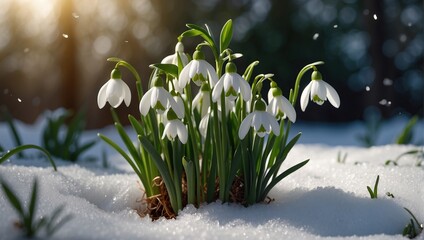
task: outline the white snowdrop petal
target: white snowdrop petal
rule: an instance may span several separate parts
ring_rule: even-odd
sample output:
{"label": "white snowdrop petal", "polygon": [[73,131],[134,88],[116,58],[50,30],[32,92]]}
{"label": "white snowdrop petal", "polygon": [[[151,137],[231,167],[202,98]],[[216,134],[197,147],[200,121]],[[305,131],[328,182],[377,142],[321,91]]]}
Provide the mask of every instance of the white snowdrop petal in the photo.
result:
{"label": "white snowdrop petal", "polygon": [[211,66],[208,62],[207,69],[207,70],[209,78],[209,83],[212,89],[215,85],[216,85],[218,81],[218,77],[215,70],[212,65]]}
{"label": "white snowdrop petal", "polygon": [[184,106],[182,106],[178,104],[177,103],[173,98],[170,98],[168,101],[168,102],[170,106],[174,111],[176,113],[177,117],[181,119],[184,118]]}
{"label": "white snowdrop petal", "polygon": [[338,94],[334,88],[329,84],[327,82],[323,81],[323,83],[326,87],[326,89],[327,97],[329,101],[334,107],[339,108],[340,104],[340,99]]}
{"label": "white snowdrop petal", "polygon": [[190,76],[189,75],[191,66],[193,62],[192,60],[191,62],[186,65],[181,72],[179,76],[178,83],[178,89],[176,88],[177,91],[182,92],[182,89],[184,89],[190,80]]}
{"label": "white snowdrop petal", "polygon": [[168,133],[170,126],[170,122],[167,122],[165,125],[165,127],[162,135],[162,139],[165,139],[163,138],[168,137],[169,139]]}
{"label": "white snowdrop petal", "polygon": [[242,122],[240,125],[238,134],[240,139],[244,139],[244,138],[247,134],[251,126],[251,123],[254,113],[251,113],[246,116],[246,117]]}
{"label": "white snowdrop petal", "polygon": [[250,100],[252,97],[251,89],[249,84],[242,78],[241,79],[243,80],[240,80],[240,91],[242,95],[244,101],[250,101]]}
{"label": "white snowdrop petal", "polygon": [[[179,55],[182,63],[184,67],[185,66],[188,64],[188,61],[189,63],[187,55],[183,53],[180,53]],[[177,60],[177,64],[175,65],[178,65],[178,59],[175,60]]]}
{"label": "white snowdrop petal", "polygon": [[106,82],[100,89],[98,93],[97,100],[98,106],[100,109],[104,107],[106,103],[107,99],[106,98],[106,90],[108,82]]}
{"label": "white snowdrop petal", "polygon": [[324,83],[323,85],[323,80],[321,80],[315,81],[317,80],[313,81],[317,83],[315,83],[316,89],[316,94],[320,99],[325,101],[327,99],[326,88]]}
{"label": "white snowdrop petal", "polygon": [[201,90],[200,89],[194,98],[193,97],[192,104],[192,108],[195,108],[200,109],[201,105],[201,101],[203,97],[203,94]]}
{"label": "white snowdrop petal", "polygon": [[206,80],[208,77],[208,71],[207,66],[210,64],[204,60],[199,60],[199,63],[197,72],[200,73]]}
{"label": "white snowdrop petal", "polygon": [[123,85],[124,97],[124,101],[127,107],[130,105],[131,101],[131,93],[130,89],[127,84],[122,81]]}
{"label": "white snowdrop petal", "polygon": [[233,86],[233,79],[231,75],[227,73],[226,73],[221,77],[222,83],[223,81],[224,86],[223,88],[225,93],[229,91],[228,90]]}
{"label": "white snowdrop petal", "polygon": [[267,95],[268,104],[270,104],[271,101],[274,97],[272,93],[272,88],[270,88]]}
{"label": "white snowdrop petal", "polygon": [[275,134],[273,135],[279,136],[280,132],[280,127],[277,120],[273,117],[270,114],[269,116],[269,120],[272,132]]}
{"label": "white snowdrop petal", "polygon": [[178,136],[181,142],[181,143],[185,144],[187,142],[188,138],[188,134],[186,126],[180,121],[179,120],[175,120],[176,122],[176,128]]}
{"label": "white snowdrop petal", "polygon": [[151,89],[145,93],[141,100],[139,105],[139,109],[140,113],[144,116],[146,116],[151,106],[151,104],[150,102],[153,89]]}
{"label": "white snowdrop petal", "polygon": [[296,119],[296,112],[293,106],[289,101],[288,99],[283,96],[281,96],[282,109],[283,111],[287,116],[291,122],[295,123]]}
{"label": "white snowdrop petal", "polygon": [[252,120],[251,124],[256,132],[259,131],[260,128],[263,122],[262,116],[263,115],[258,112],[259,111],[254,111],[253,114]]}
{"label": "white snowdrop petal", "polygon": [[204,115],[199,124],[199,131],[201,135],[205,138],[207,134],[207,131],[209,119],[209,114],[205,114],[207,115]]}
{"label": "white snowdrop petal", "polygon": [[222,77],[217,83],[213,89],[212,94],[212,98],[213,102],[217,102],[220,99],[223,88],[223,82]]}
{"label": "white snowdrop petal", "polygon": [[300,103],[302,112],[303,110],[304,112],[307,106],[309,101],[309,97],[311,89],[311,83],[312,85],[311,81],[305,88],[302,93],[301,96]]}
{"label": "white snowdrop petal", "polygon": [[200,71],[198,71],[199,69],[199,60],[192,60],[189,68],[189,79],[192,79],[195,75],[196,74]]}
{"label": "white snowdrop petal", "polygon": [[174,64],[175,54],[171,54],[173,55],[170,55],[164,58],[161,62],[161,63],[166,64]]}

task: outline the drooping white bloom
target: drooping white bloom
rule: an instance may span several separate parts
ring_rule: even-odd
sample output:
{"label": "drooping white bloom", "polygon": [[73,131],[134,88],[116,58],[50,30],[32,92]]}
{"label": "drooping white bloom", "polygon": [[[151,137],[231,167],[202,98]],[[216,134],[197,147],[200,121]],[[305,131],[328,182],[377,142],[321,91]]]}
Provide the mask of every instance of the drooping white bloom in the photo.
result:
{"label": "drooping white bloom", "polygon": [[181,143],[185,144],[187,141],[188,137],[188,133],[187,128],[181,121],[177,116],[173,109],[168,109],[166,114],[167,118],[167,119],[162,137],[163,140],[167,136],[169,140],[174,141],[177,136],[181,142]]}
{"label": "drooping white bloom", "polygon": [[274,116],[278,119],[288,117],[290,121],[294,123],[296,120],[296,114],[295,110],[293,106],[289,101],[289,100],[282,95],[282,93],[281,89],[277,86],[275,82],[271,82],[271,87],[268,93],[268,101],[267,112],[271,113]]}
{"label": "drooping white bloom", "polygon": [[301,95],[301,99],[300,103],[302,111],[306,111],[305,110],[308,104],[308,98],[319,105],[321,105],[328,99],[329,101],[334,107],[339,108],[340,104],[340,99],[338,94],[334,88],[322,79],[321,74],[317,71],[313,71],[311,78],[311,82],[306,86]]}
{"label": "drooping white bloom", "polygon": [[223,90],[225,94],[225,97],[231,101],[234,101],[237,97],[239,93],[242,95],[244,101],[248,101],[251,99],[252,95],[250,86],[245,79],[242,78],[236,71],[236,67],[234,63],[230,62],[226,66],[226,72],[219,80],[212,92],[212,101],[217,102],[220,98]]}
{"label": "drooping white bloom", "polygon": [[145,117],[148,113],[150,108],[155,109],[158,113],[162,114],[162,113],[169,108],[173,109],[179,118],[184,118],[184,109],[179,106],[169,92],[163,88],[162,81],[157,75],[153,82],[153,86],[145,93],[140,102],[139,107],[140,113]]}
{"label": "drooping white bloom", "polygon": [[215,86],[215,85],[218,80],[218,78],[214,68],[208,62],[204,60],[204,56],[202,52],[196,50],[193,56],[193,60],[191,61],[184,67],[179,76],[178,83],[179,87],[175,89],[179,90],[184,89],[191,79],[197,86],[198,86],[207,81],[211,87]]}
{"label": "drooping white bloom", "polygon": [[178,54],[181,60],[182,66],[186,66],[188,63],[188,58],[186,54],[184,52],[184,45],[180,42],[178,42],[175,47],[175,53],[164,58],[161,62],[161,63],[168,64],[173,64],[177,66],[178,66]]}
{"label": "drooping white bloom", "polygon": [[202,118],[203,117],[208,113],[208,110],[211,104],[210,103],[210,88],[208,84],[207,83],[203,83],[199,91],[194,98],[192,102],[192,107],[197,109],[200,113]]}
{"label": "drooping white bloom", "polygon": [[128,86],[121,78],[121,74],[119,70],[115,68],[111,73],[111,77],[100,89],[98,93],[97,100],[98,106],[100,109],[104,107],[107,101],[113,108],[117,108],[124,100],[126,106],[129,106],[131,101],[131,92]]}
{"label": "drooping white bloom", "polygon": [[255,132],[259,137],[263,137],[272,131],[277,137],[280,133],[280,127],[277,120],[273,115],[266,111],[266,103],[261,99],[256,101],[254,107],[254,111],[247,115],[245,119],[241,123],[238,134],[240,139],[244,139],[248,132],[251,127],[253,127]]}

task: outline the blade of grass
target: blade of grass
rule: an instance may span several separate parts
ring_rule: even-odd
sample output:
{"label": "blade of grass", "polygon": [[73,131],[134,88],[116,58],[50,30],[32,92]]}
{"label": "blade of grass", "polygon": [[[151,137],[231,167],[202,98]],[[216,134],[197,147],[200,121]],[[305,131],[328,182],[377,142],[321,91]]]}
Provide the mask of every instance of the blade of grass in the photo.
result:
{"label": "blade of grass", "polygon": [[0,164],[2,163],[8,159],[12,156],[24,150],[31,149],[35,149],[40,151],[44,153],[48,159],[54,169],[54,171],[57,171],[57,168],[55,163],[51,157],[50,153],[45,149],[39,146],[30,144],[26,144],[28,145],[22,145],[12,149],[7,152],[1,157],[0,158]]}

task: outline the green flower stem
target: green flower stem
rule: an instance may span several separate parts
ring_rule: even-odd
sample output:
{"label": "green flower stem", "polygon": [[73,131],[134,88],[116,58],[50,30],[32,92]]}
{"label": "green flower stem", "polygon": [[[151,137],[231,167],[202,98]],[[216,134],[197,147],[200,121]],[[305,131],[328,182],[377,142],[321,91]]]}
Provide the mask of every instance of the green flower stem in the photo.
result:
{"label": "green flower stem", "polygon": [[325,63],[322,61],[319,61],[309,64],[302,68],[300,72],[298,73],[295,84],[294,93],[289,99],[293,106],[295,105],[297,100],[300,84],[300,82],[304,74],[310,69],[315,68],[316,65],[320,65]]}
{"label": "green flower stem", "polygon": [[[119,67],[120,66],[126,67],[133,75],[135,78],[137,82],[141,83],[141,78],[136,70],[132,65],[125,61],[119,58],[115,57],[110,57],[112,58],[108,58],[107,61],[114,62],[116,62],[115,68]],[[140,92],[138,92],[139,96],[138,96],[140,101],[142,96],[143,96],[144,92],[141,84],[140,85]]]}

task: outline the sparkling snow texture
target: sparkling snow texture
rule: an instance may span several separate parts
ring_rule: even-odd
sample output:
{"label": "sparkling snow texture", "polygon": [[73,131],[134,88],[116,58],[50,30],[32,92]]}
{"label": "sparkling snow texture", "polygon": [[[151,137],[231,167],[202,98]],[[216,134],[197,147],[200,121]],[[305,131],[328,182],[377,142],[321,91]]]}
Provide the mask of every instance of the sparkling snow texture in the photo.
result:
{"label": "sparkling snow texture", "polygon": [[[305,167],[285,179],[270,192],[270,197],[274,199],[270,204],[259,204],[246,208],[239,205],[216,202],[208,205],[203,205],[198,209],[192,206],[186,207],[175,220],[167,220],[163,219],[153,222],[148,218],[140,218],[134,209],[143,207],[140,201],[143,195],[138,179],[124,160],[101,141],[75,164],[57,159],[58,172],[54,172],[45,159],[38,157],[38,152],[26,151],[27,159],[19,159],[15,157],[0,165],[0,178],[9,183],[21,199],[28,200],[34,178],[39,180],[39,197],[37,216],[49,215],[58,206],[65,205],[65,213],[73,216],[72,220],[53,235],[52,239],[329,239],[402,239],[401,232],[411,217],[402,207],[410,209],[420,221],[424,222],[424,167],[415,167],[415,158],[408,156],[401,159],[398,166],[384,166],[385,161],[409,150],[424,147],[410,145],[406,146],[388,145],[406,122],[397,120],[385,124],[379,140],[382,145],[370,148],[359,147],[355,136],[366,131],[360,123],[336,126],[326,125],[296,124],[294,131],[301,130],[306,133],[301,138],[301,144],[296,145],[283,165],[283,170],[305,159],[312,159]],[[17,215],[5,198],[4,193],[0,190],[0,239],[18,239],[22,237],[21,232],[12,225],[17,219]],[[45,122],[41,120],[32,126],[16,123],[25,143],[40,144],[40,132]],[[0,124],[0,143],[6,150],[14,146],[9,130],[5,124]],[[366,186],[373,187],[377,175],[380,175],[378,199],[370,199]],[[100,131],[111,138],[118,139],[117,135],[111,126]],[[102,151],[107,151],[109,168],[103,168],[100,160]],[[97,131],[88,131],[84,133],[83,140],[96,138]],[[337,163],[337,156],[339,152],[347,154],[346,163]],[[424,125],[421,121],[415,131],[422,141]],[[396,198],[386,197],[386,192],[392,193]],[[424,239],[423,233],[416,239]],[[46,236],[41,232],[39,238]]]}

